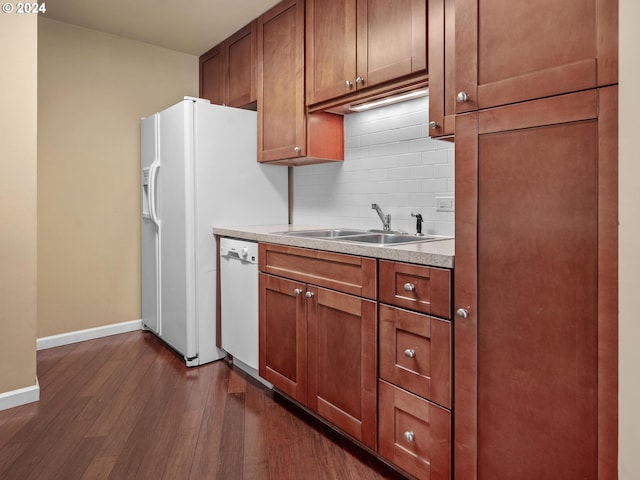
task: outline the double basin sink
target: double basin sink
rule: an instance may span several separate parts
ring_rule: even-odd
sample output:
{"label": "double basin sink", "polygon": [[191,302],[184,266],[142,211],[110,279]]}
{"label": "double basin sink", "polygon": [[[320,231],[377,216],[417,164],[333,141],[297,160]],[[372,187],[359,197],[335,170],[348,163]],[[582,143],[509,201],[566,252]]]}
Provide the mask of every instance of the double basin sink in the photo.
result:
{"label": "double basin sink", "polygon": [[338,241],[383,246],[409,244],[449,239],[452,237],[432,236],[420,236],[397,232],[386,232],[346,229],[318,229],[314,230],[309,230],[278,232],[274,232],[274,234],[296,237]]}

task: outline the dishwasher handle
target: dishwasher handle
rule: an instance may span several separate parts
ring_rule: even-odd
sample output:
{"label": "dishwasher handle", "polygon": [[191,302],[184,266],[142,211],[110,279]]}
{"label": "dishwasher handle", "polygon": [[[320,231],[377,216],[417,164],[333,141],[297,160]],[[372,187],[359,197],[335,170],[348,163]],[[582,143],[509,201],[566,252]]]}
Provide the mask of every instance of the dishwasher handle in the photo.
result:
{"label": "dishwasher handle", "polygon": [[250,253],[248,247],[232,247],[222,248],[221,246],[221,252],[220,257],[225,258],[229,260],[236,260],[240,261],[244,263],[257,263],[256,255]]}
{"label": "dishwasher handle", "polygon": [[237,260],[241,260],[240,254],[237,251],[231,250],[226,253],[228,254],[222,255],[225,258],[233,259]]}

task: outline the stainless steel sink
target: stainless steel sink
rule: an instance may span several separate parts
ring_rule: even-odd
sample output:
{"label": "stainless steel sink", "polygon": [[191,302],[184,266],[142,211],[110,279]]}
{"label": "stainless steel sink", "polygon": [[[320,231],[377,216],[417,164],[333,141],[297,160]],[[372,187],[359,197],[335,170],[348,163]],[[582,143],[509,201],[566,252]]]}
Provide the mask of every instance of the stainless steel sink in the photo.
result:
{"label": "stainless steel sink", "polygon": [[330,239],[347,236],[356,235],[360,235],[370,233],[365,230],[341,229],[320,229],[318,230],[290,231],[282,232],[276,232],[274,233],[279,234],[297,237],[311,238]]}
{"label": "stainless steel sink", "polygon": [[360,243],[380,246],[391,245],[396,245],[425,242],[448,239],[451,237],[425,236],[419,236],[401,233],[372,233],[376,231],[357,230],[347,229],[318,229],[314,230],[291,231],[281,232],[273,232],[276,234],[298,237]]}
{"label": "stainless steel sink", "polygon": [[394,245],[424,242],[445,239],[444,237],[424,236],[419,236],[407,234],[386,234],[378,233],[376,234],[372,234],[356,235],[343,238],[341,239],[345,241],[370,244],[383,245]]}

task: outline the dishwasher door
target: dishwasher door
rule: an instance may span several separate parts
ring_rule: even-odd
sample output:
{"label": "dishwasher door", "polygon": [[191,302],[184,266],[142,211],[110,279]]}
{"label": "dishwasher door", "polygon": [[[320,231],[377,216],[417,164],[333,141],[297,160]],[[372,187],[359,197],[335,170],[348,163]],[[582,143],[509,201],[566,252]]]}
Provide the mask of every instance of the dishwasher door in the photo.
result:
{"label": "dishwasher door", "polygon": [[258,283],[258,244],[250,241],[226,238],[220,238],[220,256],[221,328],[221,347],[237,360],[256,370],[258,369],[258,322],[259,318],[258,309],[259,296]]}

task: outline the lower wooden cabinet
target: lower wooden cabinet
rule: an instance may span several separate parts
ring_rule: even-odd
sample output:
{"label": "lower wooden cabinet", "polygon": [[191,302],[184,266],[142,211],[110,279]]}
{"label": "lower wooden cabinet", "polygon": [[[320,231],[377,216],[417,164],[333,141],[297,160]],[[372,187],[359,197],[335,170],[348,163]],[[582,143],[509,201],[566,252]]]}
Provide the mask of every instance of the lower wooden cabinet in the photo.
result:
{"label": "lower wooden cabinet", "polygon": [[[260,341],[259,374],[282,392],[319,415],[349,435],[372,449],[376,449],[377,413],[377,303],[369,299],[266,273],[260,273],[259,280],[260,297],[259,318]],[[341,260],[356,267],[360,262],[357,257],[336,254],[320,255],[310,250],[262,244],[261,268],[288,271],[291,276],[314,276],[321,282],[331,282],[330,266]],[[288,259],[299,258],[301,267],[295,269]],[[304,261],[306,251],[308,255],[308,262]],[[372,273],[376,275],[374,260]],[[291,269],[285,270],[285,265],[290,265]]]}
{"label": "lower wooden cabinet", "polygon": [[379,403],[379,453],[420,480],[451,480],[451,415],[449,411],[422,398],[381,380],[378,387]]}
{"label": "lower wooden cabinet", "polygon": [[[279,391],[417,479],[451,480],[452,436],[452,328],[449,319],[435,317],[433,311],[445,317],[450,314],[450,270],[262,242],[259,247],[260,333],[259,374]],[[378,303],[378,282],[381,297],[388,298],[392,305]],[[403,287],[406,282],[416,287],[407,292]],[[409,305],[414,311],[399,306]],[[430,316],[420,311],[431,311]]]}

